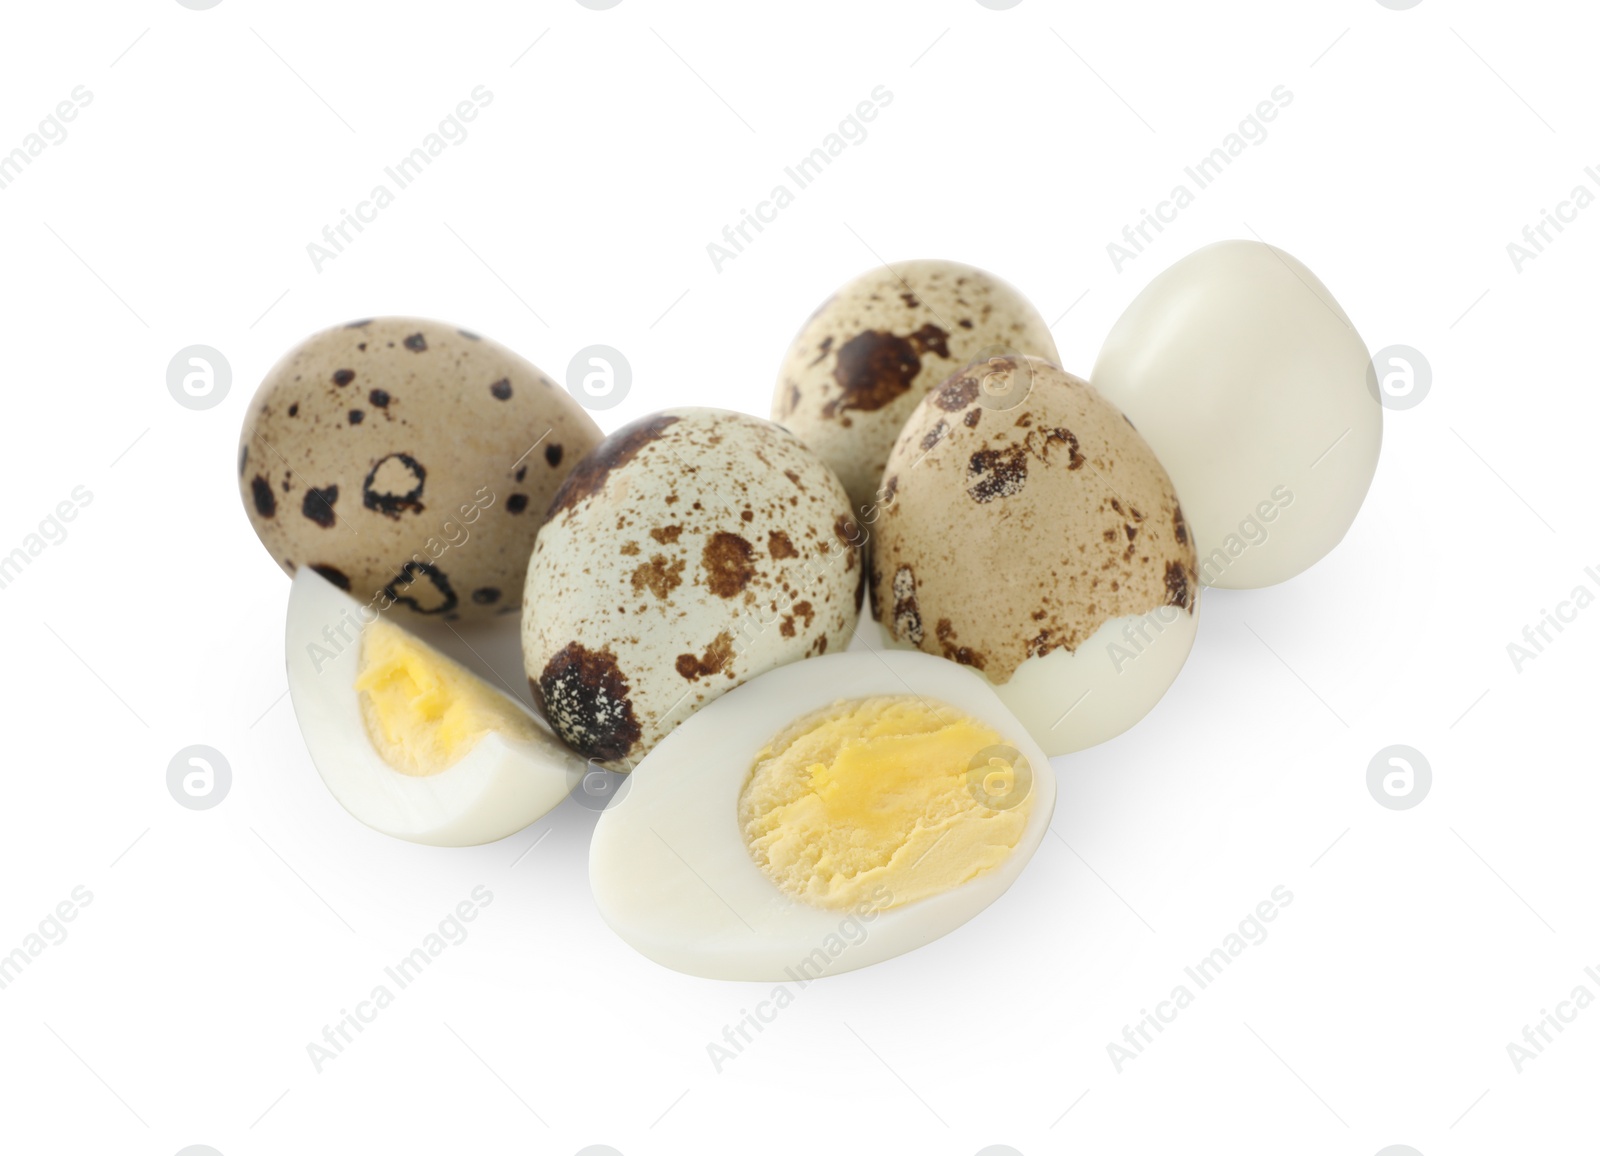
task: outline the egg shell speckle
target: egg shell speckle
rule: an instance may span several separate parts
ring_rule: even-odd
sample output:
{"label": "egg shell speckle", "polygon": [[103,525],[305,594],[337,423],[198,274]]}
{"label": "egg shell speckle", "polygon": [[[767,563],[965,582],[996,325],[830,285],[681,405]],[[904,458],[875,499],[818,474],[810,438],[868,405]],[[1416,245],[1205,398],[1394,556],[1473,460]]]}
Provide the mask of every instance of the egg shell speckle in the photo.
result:
{"label": "egg shell speckle", "polygon": [[713,408],[677,408],[642,418],[614,432],[575,468],[556,496],[529,565],[522,618],[524,661],[535,700],[556,731],[576,750],[604,765],[625,770],[696,709],[764,670],[801,658],[844,649],[854,629],[864,578],[856,526],[843,488],[830,471],[792,435],[763,419]]}
{"label": "egg shell speckle", "polygon": [[471,620],[516,613],[529,553],[549,500],[571,469],[601,438],[601,431],[570,395],[510,349],[442,322],[386,317],[317,332],[285,355],[265,377],[245,418],[238,459],[238,480],[248,517],[266,548],[287,573],[305,564],[362,601],[450,619]]}
{"label": "egg shell speckle", "polygon": [[[1073,651],[1110,618],[1142,614],[1169,603],[1192,614],[1198,586],[1195,554],[1170,479],[1134,427],[1084,381],[1038,358],[1010,358],[954,376],[920,403],[890,454],[883,485],[890,502],[873,528],[872,592],[874,613],[896,639],[983,671],[992,683],[1004,684],[1025,660],[1062,648]],[[984,376],[997,371],[1008,378],[1011,392],[991,393]]]}
{"label": "egg shell speckle", "polygon": [[949,375],[983,354],[1025,354],[1057,359],[1057,352],[1047,323],[1014,287],[983,270],[947,260],[913,260],[882,266],[855,278],[820,306],[792,342],[780,368],[771,413],[822,458],[842,480],[856,510],[864,514],[875,504],[877,487],[894,440],[921,398]]}

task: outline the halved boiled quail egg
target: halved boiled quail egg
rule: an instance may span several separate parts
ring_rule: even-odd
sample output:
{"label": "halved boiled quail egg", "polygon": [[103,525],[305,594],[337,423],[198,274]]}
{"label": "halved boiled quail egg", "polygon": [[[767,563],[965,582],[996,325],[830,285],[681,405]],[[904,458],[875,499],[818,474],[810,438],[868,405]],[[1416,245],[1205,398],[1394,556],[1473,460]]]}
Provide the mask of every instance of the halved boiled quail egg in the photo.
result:
{"label": "halved boiled quail egg", "polygon": [[288,679],[292,704],[313,761],[334,797],[357,819],[376,830],[415,843],[464,847],[500,839],[527,826],[558,805],[585,771],[584,762],[550,734],[523,704],[347,594],[307,567],[301,567],[293,579],[286,631]]}
{"label": "halved boiled quail egg", "polygon": [[942,937],[979,913],[1010,887],[1045,836],[1055,804],[1055,778],[1047,757],[982,677],[963,666],[917,652],[854,653],[816,658],[777,668],[722,696],[683,722],[638,765],[598,821],[591,846],[590,877],[598,907],[609,925],[642,954],[673,969],[710,978],[806,981],[888,959]]}

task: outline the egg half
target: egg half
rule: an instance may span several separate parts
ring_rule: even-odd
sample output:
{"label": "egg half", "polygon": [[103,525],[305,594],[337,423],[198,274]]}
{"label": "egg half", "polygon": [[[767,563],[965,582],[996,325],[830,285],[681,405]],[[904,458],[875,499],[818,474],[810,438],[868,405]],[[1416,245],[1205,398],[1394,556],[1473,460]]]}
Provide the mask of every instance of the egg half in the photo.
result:
{"label": "egg half", "polygon": [[475,845],[503,838],[531,824],[560,803],[585,772],[585,764],[546,730],[523,704],[344,592],[310,569],[302,566],[293,579],[285,634],[290,698],[311,758],[331,793],[350,814],[375,830],[413,842],[443,846]]}
{"label": "egg half", "polygon": [[854,653],[819,657],[775,669],[717,699],[678,726],[635,769],[598,821],[590,851],[590,879],[599,910],[609,925],[640,953],[674,970],[710,978],[807,982],[899,956],[953,931],[1000,897],[1017,878],[1047,832],[1057,795],[1053,771],[1045,754],[982,678],[967,668],[922,653]]}

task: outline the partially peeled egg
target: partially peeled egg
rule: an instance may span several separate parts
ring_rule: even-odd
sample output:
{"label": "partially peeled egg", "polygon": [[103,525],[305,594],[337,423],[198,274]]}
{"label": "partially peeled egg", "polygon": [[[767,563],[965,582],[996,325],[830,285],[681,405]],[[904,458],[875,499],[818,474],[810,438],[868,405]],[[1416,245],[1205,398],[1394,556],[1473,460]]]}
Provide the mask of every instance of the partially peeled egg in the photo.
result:
{"label": "partially peeled egg", "polygon": [[871,602],[889,646],[918,648],[980,671],[1048,754],[1063,755],[1112,739],[1145,717],[1173,684],[1197,634],[1197,566],[1185,516],[1162,464],[1130,422],[1086,382],[1038,358],[994,357],[953,376],[918,404],[890,454],[881,490],[891,499],[873,527]]}
{"label": "partially peeled egg", "polygon": [[525,705],[304,566],[293,579],[286,631],[288,679],[292,703],[311,757],[328,788],[343,807],[365,825],[400,839],[439,846],[467,846],[498,840],[530,825],[560,803],[585,772],[585,763],[554,737]]}

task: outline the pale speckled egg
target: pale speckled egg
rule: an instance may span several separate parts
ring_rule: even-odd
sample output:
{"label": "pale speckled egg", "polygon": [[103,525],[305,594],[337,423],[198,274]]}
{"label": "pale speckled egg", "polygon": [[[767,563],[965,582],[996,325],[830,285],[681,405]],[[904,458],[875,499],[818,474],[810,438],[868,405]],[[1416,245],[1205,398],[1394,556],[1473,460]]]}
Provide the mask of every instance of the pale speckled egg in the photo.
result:
{"label": "pale speckled egg", "polygon": [[1374,477],[1381,447],[1383,407],[1369,375],[1370,353],[1347,315],[1309,268],[1282,250],[1256,240],[1229,240],[1197,250],[1158,275],[1129,306],[1108,335],[1091,376],[1096,388],[1135,421],[1170,473],[1190,518],[1204,583],[1229,588],[1258,588],[1285,581],[1313,565],[1338,544],[1353,523]]}
{"label": "pale speckled egg", "polygon": [[873,528],[871,601],[889,642],[939,655],[981,671],[1043,749],[1052,756],[1095,744],[1129,728],[1154,706],[1176,676],[1193,643],[1198,584],[1195,553],[1171,480],[1133,425],[1084,381],[1038,358],[1000,358],[955,375],[919,404],[891,452],[882,483],[887,502]]}
{"label": "pale speckled egg", "polygon": [[820,456],[842,480],[857,513],[866,514],[877,501],[876,490],[892,445],[911,412],[928,391],[966,364],[989,355],[1022,354],[1058,359],[1048,324],[1018,291],[1000,278],[974,267],[945,260],[911,260],[878,267],[848,282],[815,311],[790,345],[780,369],[770,413]]}
{"label": "pale speckled egg", "polygon": [[497,343],[440,322],[384,317],[328,329],[301,342],[271,369],[256,393],[243,424],[238,461],[239,486],[250,521],[268,552],[291,575],[303,564],[377,610],[397,605],[415,614],[469,620],[516,613],[529,554],[552,497],[575,463],[601,440],[601,431],[573,398],[527,361]]}
{"label": "pale speckled egg", "polygon": [[828,468],[792,435],[766,420],[727,410],[675,408],[636,420],[611,434],[576,467],[555,496],[528,567],[522,621],[524,663],[535,701],[556,732],[575,750],[607,769],[627,770],[693,711],[757,674],[794,660],[844,649],[853,634],[864,578],[857,528],[844,489]]}

